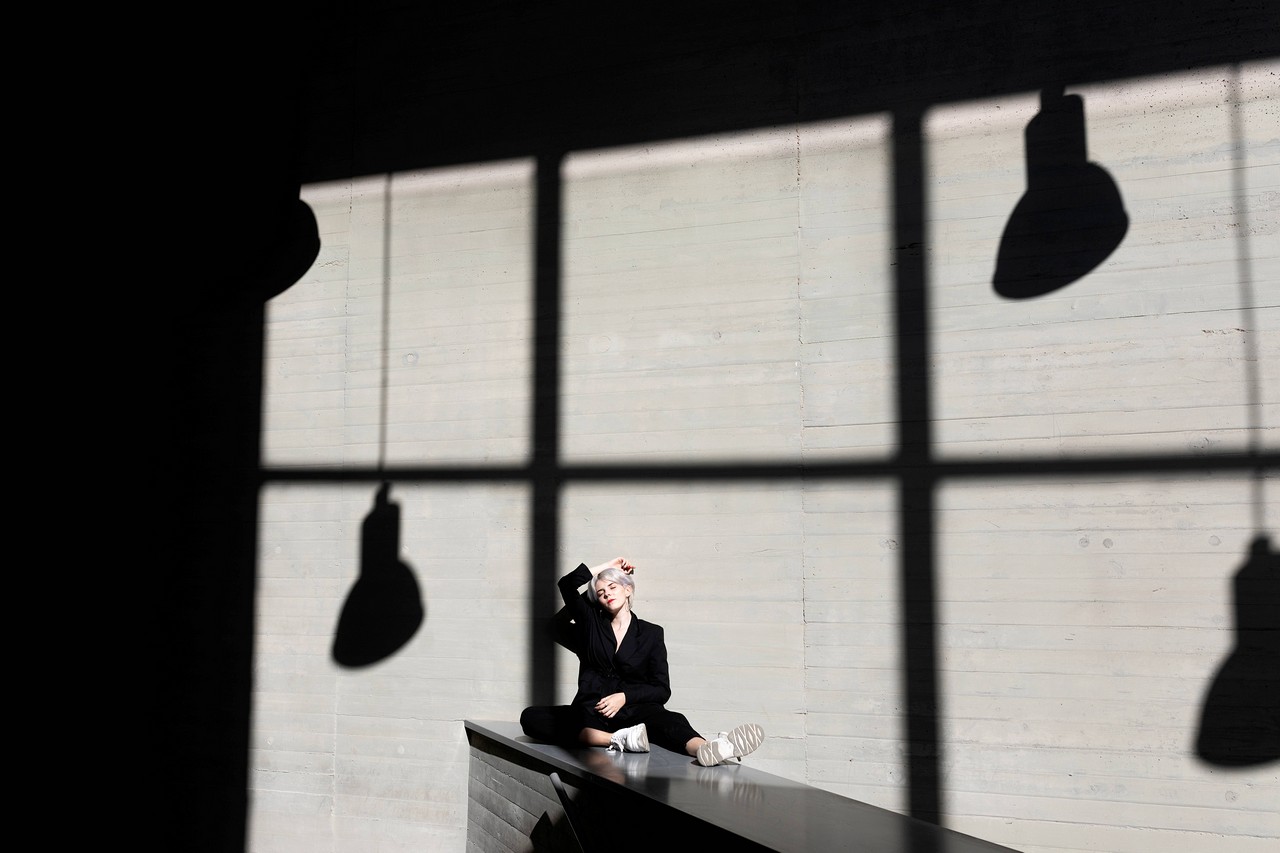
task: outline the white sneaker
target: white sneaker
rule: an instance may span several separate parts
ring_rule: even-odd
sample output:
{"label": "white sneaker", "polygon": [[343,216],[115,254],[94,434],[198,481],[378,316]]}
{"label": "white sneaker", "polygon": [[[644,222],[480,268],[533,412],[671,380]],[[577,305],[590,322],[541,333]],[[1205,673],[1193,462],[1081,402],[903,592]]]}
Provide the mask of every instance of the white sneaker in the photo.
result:
{"label": "white sneaker", "polygon": [[[714,741],[719,740],[726,741],[729,733],[725,731],[720,731],[712,738],[709,740]],[[723,759],[721,763],[731,763],[741,764],[741,758],[736,756],[731,755],[728,757]],[[730,752],[732,747],[730,743]]]}
{"label": "white sneaker", "polygon": [[703,766],[712,766],[724,763],[732,759],[740,761],[742,757],[749,754],[759,747],[764,738],[763,728],[756,724],[743,724],[726,733],[718,733],[716,737],[707,741],[698,750],[697,763]]}
{"label": "white sneaker", "polygon": [[650,752],[650,747],[646,727],[643,722],[634,726],[618,730],[612,734],[608,750],[622,752]]}

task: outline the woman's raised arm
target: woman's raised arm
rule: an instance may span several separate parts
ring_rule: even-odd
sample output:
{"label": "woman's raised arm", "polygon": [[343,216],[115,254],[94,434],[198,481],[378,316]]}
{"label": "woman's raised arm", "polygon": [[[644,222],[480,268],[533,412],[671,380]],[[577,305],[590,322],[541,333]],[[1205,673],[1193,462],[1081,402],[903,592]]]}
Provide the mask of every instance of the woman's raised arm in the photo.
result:
{"label": "woman's raised arm", "polygon": [[628,574],[634,573],[635,565],[623,557],[617,557],[612,560],[590,569],[593,578],[602,571],[612,568],[619,569]]}

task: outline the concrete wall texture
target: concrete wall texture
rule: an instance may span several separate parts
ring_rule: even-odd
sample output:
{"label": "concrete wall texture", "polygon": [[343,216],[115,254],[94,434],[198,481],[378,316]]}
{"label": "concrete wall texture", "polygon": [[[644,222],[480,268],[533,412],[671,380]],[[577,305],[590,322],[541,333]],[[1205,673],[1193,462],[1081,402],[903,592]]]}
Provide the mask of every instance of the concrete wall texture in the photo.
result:
{"label": "concrete wall texture", "polygon": [[[267,303],[247,843],[252,852],[464,850],[468,772],[462,719],[514,719],[527,703],[570,698],[577,663],[541,643],[537,622],[556,605],[554,579],[577,564],[625,555],[638,564],[636,613],[667,628],[675,707],[705,732],[755,720],[769,733],[753,765],[1031,853],[1262,853],[1280,839],[1280,759],[1224,767],[1196,751],[1205,717],[1221,712],[1206,697],[1241,635],[1235,579],[1252,554],[1275,566],[1280,510],[1280,61],[1268,57],[1063,85],[1083,106],[1086,157],[1113,178],[1128,221],[1121,240],[1088,274],[1041,294],[1011,299],[992,286],[1003,233],[1036,165],[1027,126],[1041,111],[1041,90],[1010,87],[923,105],[909,122],[890,108],[620,143],[311,179],[300,193],[320,223],[321,254],[302,279]],[[399,512],[393,556],[417,583],[425,617],[403,646],[369,666],[334,661],[335,626],[362,567],[362,528],[382,481]]]}

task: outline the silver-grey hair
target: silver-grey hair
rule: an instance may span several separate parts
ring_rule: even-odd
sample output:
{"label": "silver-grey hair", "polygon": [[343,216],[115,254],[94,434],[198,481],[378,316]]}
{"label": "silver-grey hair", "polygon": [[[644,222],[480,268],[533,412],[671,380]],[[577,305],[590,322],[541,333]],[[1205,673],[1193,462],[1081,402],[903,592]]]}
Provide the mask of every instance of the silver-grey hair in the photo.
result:
{"label": "silver-grey hair", "polygon": [[596,586],[601,580],[612,581],[622,584],[631,589],[631,602],[634,602],[635,594],[635,585],[632,575],[617,568],[609,568],[601,571],[594,577],[588,587],[588,594],[593,602],[600,605],[596,592]]}

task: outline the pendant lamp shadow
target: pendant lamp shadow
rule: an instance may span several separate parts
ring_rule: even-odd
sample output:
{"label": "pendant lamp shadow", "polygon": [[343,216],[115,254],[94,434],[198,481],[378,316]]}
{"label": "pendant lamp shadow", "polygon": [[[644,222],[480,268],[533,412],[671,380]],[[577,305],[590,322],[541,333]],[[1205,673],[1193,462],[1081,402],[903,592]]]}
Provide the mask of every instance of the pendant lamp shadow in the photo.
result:
{"label": "pendant lamp shadow", "polygon": [[1254,539],[1249,557],[1234,577],[1232,590],[1236,632],[1235,645],[1216,673],[1205,696],[1196,743],[1196,753],[1202,761],[1222,767],[1245,767],[1280,760],[1280,553],[1272,550],[1266,536]]}
{"label": "pendant lamp shadow", "polygon": [[362,667],[376,663],[393,654],[412,638],[424,619],[424,606],[417,581],[411,568],[399,558],[400,542],[400,506],[389,500],[390,483],[383,483],[377,492],[374,506],[363,522],[361,536],[360,573],[342,608],[332,649],[333,660],[344,667]]}
{"label": "pendant lamp shadow", "polygon": [[1117,186],[1107,170],[1088,161],[1083,101],[1079,95],[1065,95],[1060,87],[1042,91],[1040,110],[1025,129],[1027,189],[1016,205],[1002,235],[993,280],[994,289],[1002,298],[1021,299],[1044,295],[1072,283],[1095,269],[1120,245],[1130,224]]}

